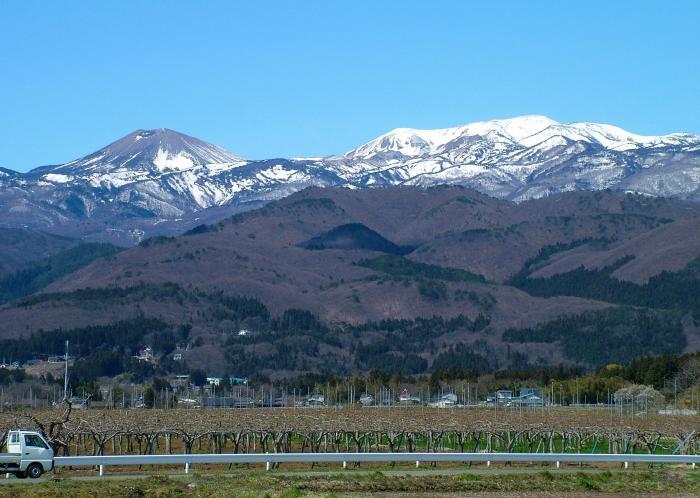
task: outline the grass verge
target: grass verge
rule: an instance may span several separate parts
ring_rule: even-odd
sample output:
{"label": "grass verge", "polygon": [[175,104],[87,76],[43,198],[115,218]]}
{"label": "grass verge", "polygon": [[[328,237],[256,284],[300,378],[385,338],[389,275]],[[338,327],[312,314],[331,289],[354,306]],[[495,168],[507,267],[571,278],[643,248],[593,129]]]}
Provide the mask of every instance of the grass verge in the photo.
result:
{"label": "grass verge", "polygon": [[97,496],[150,497],[180,496],[185,497],[257,497],[262,496],[292,498],[307,496],[366,496],[378,493],[384,496],[399,495],[433,496],[437,494],[470,493],[520,495],[524,493],[577,496],[590,494],[609,493],[624,495],[700,495],[700,474],[685,471],[667,470],[560,473],[546,471],[535,473],[500,475],[459,474],[453,475],[387,475],[381,472],[362,474],[279,475],[257,472],[249,472],[238,475],[224,474],[195,474],[185,477],[152,476],[140,479],[126,478],[102,479],[48,479],[40,483],[6,482],[0,487],[0,496],[25,497],[93,497]]}

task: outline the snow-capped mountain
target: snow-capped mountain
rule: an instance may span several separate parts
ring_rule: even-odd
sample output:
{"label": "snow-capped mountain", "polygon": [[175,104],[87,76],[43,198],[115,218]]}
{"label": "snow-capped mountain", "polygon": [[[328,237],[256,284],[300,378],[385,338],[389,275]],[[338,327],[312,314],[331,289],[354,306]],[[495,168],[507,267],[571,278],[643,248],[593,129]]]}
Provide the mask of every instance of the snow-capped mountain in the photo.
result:
{"label": "snow-capped mountain", "polygon": [[446,154],[464,145],[465,138],[478,137],[492,143],[517,148],[530,148],[544,144],[550,147],[568,142],[584,142],[598,145],[613,150],[628,150],[645,147],[660,147],[693,143],[697,145],[698,137],[692,135],[677,133],[664,136],[644,136],[633,134],[615,126],[591,123],[576,123],[565,125],[544,116],[525,116],[509,119],[478,122],[459,127],[429,130],[399,128],[381,136],[358,148],[346,153],[343,157],[354,160],[367,160],[400,155],[406,157]]}
{"label": "snow-capped mountain", "polygon": [[284,160],[249,161],[209,143],[168,129],[138,130],[89,155],[62,165],[39,167],[23,175],[6,169],[0,172],[0,226],[25,226],[127,244],[137,242],[147,235],[176,233],[198,223],[213,221],[228,214],[284,196],[311,185],[335,185],[342,180],[322,170],[314,171],[304,163]]}
{"label": "snow-capped mountain", "polygon": [[570,190],[594,190],[608,188],[620,188],[647,194],[700,199],[700,136],[680,133],[663,136],[644,136],[633,134],[615,126],[590,123],[562,124],[543,116],[526,116],[510,119],[479,122],[459,127],[433,130],[397,129],[341,156],[332,158],[330,168],[357,186],[371,186],[393,184],[429,185],[447,183],[467,185],[489,194],[518,201]]}
{"label": "snow-capped mountain", "polygon": [[519,201],[571,190],[613,189],[700,201],[700,136],[681,133],[659,136],[641,136],[610,125],[587,123],[562,124],[543,116],[527,116],[509,119],[478,122],[459,127],[431,130],[398,128],[344,154],[320,159],[276,159],[252,162],[201,140],[168,129],[138,130],[89,155],[62,165],[37,168],[26,174],[0,169],[0,224],[6,226],[28,226],[96,239],[133,243],[148,235],[175,233],[199,223],[210,222],[234,212],[277,199],[311,185],[320,186],[341,185],[356,188],[408,185],[462,184],[497,197]]}

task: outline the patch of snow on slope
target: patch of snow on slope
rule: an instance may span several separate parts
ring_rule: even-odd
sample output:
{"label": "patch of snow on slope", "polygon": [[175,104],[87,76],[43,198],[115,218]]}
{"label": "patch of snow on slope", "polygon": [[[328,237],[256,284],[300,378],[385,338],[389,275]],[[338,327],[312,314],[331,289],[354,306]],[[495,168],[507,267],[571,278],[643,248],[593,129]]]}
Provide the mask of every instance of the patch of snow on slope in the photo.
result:
{"label": "patch of snow on slope", "polygon": [[266,169],[261,171],[255,176],[259,179],[265,181],[265,180],[282,181],[289,181],[291,177],[298,173],[296,170],[288,169],[284,168],[284,165],[278,164]]}
{"label": "patch of snow on slope", "polygon": [[500,132],[518,142],[547,128],[554,125],[559,125],[559,123],[545,116],[534,115],[532,116],[524,116],[507,119],[478,122],[461,127],[461,135],[470,136],[476,135],[485,136],[494,131]]}
{"label": "patch of snow on slope", "polygon": [[205,165],[206,169],[212,174],[216,174],[237,168],[245,165],[249,163],[247,160],[242,160],[237,162],[211,163]]}
{"label": "patch of snow on slope", "polygon": [[67,183],[74,179],[72,178],[74,177],[70,176],[61,174],[50,173],[43,176],[44,179],[49,182],[56,183]]}
{"label": "patch of snow on slope", "polygon": [[172,157],[166,150],[159,148],[155,157],[153,163],[159,171],[168,171],[166,170],[183,171],[191,168],[195,165],[190,157],[184,153],[180,152]]}

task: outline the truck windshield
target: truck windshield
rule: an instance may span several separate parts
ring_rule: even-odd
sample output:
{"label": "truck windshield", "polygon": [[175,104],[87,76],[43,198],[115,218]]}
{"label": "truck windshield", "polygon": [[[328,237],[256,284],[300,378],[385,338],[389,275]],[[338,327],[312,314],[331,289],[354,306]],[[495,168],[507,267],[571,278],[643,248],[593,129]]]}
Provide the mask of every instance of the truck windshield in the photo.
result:
{"label": "truck windshield", "polygon": [[33,434],[25,435],[25,446],[36,447],[48,449],[42,438],[37,435]]}

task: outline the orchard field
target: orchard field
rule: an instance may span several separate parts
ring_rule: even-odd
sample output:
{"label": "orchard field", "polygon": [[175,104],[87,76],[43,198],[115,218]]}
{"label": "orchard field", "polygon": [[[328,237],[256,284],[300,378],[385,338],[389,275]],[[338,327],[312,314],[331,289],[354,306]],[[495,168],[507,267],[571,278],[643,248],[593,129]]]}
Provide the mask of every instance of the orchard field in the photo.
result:
{"label": "orchard field", "polygon": [[583,452],[612,453],[698,453],[700,449],[700,416],[637,414],[603,408],[533,408],[527,409],[493,408],[445,409],[417,407],[413,408],[288,408],[161,410],[73,410],[69,408],[33,411],[0,411],[0,442],[4,443],[8,430],[18,427],[43,431],[59,455],[186,453],[306,452],[437,452],[448,451],[471,452]]}

